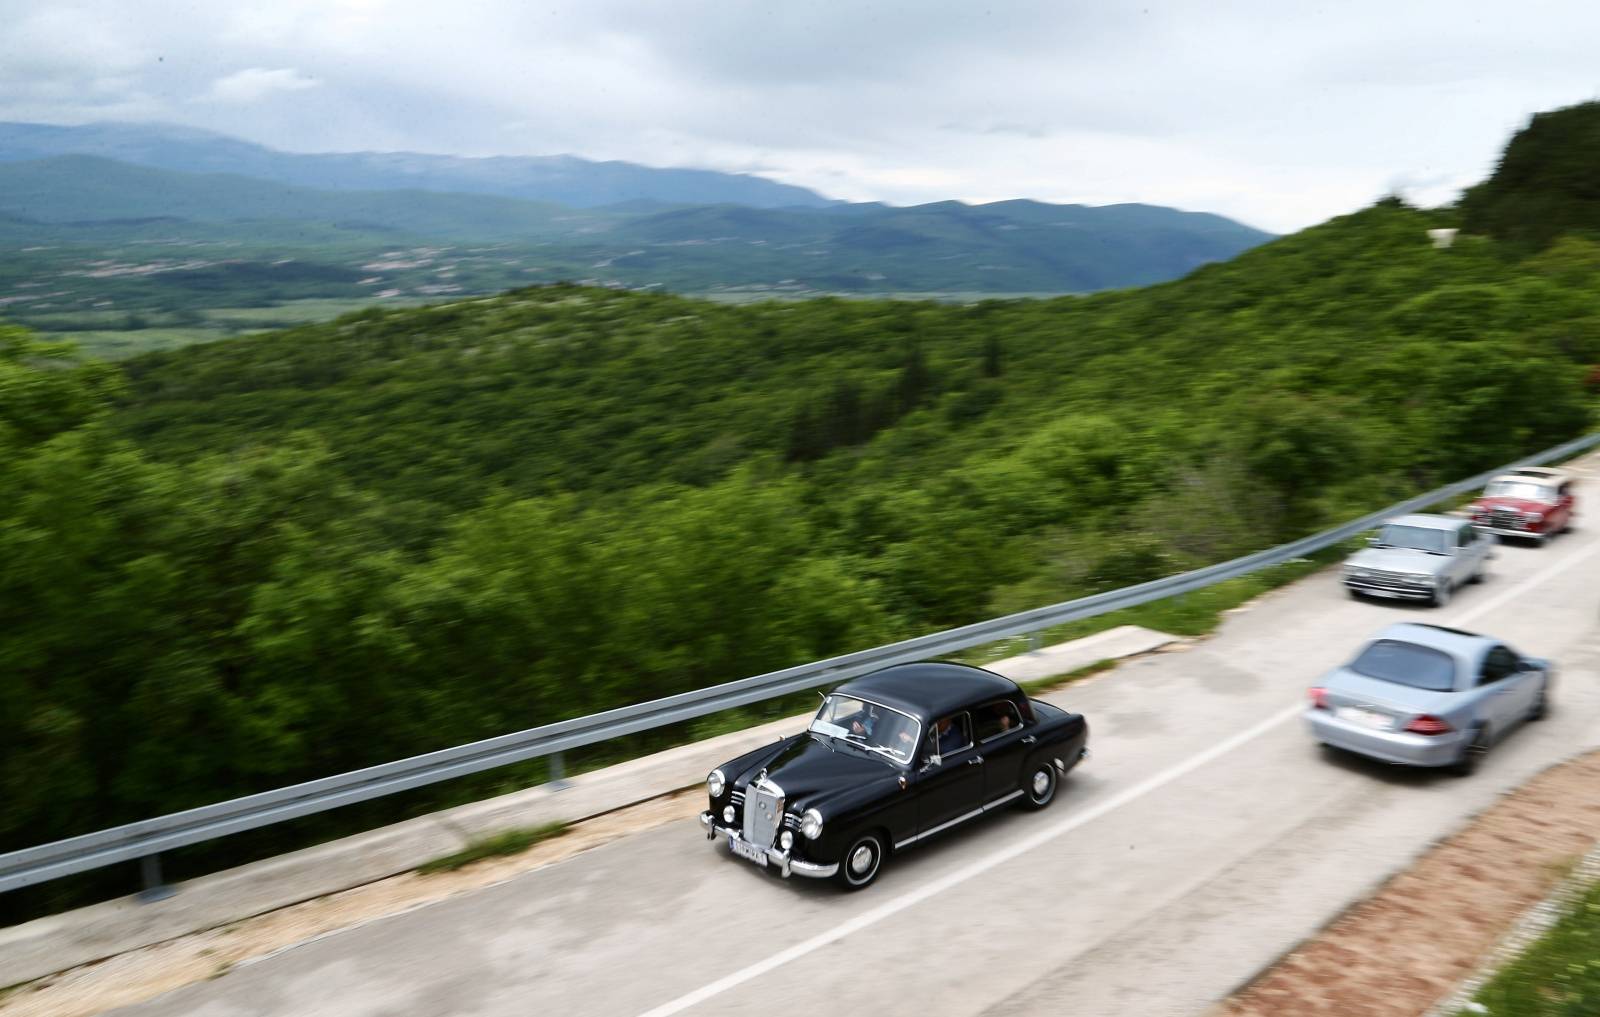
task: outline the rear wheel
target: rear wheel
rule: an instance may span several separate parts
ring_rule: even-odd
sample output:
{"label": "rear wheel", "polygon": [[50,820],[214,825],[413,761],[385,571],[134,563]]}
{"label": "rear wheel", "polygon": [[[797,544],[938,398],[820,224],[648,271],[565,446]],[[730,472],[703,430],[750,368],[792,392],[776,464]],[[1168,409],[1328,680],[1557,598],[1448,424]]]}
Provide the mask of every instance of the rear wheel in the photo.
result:
{"label": "rear wheel", "polygon": [[881,869],[884,855],[884,843],[878,833],[872,832],[860,835],[850,843],[841,860],[835,879],[846,889],[852,891],[864,889],[875,881]]}
{"label": "rear wheel", "polygon": [[1490,735],[1486,726],[1480,725],[1473,729],[1472,737],[1463,749],[1461,757],[1453,767],[1455,774],[1462,776],[1469,776],[1475,772],[1490,750]]}
{"label": "rear wheel", "polygon": [[1036,810],[1045,808],[1053,801],[1057,788],[1058,776],[1053,765],[1047,762],[1037,767],[1029,774],[1024,785],[1024,799],[1028,808]]}

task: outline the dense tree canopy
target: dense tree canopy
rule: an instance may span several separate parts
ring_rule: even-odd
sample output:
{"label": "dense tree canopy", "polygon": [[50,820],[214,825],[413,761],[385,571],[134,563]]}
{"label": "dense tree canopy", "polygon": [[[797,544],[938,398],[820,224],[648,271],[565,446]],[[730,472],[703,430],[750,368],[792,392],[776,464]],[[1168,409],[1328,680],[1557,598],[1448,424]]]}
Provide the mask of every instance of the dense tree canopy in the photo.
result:
{"label": "dense tree canopy", "polygon": [[331,323],[138,358],[116,369],[79,361],[14,329],[0,331],[0,705],[0,850],[722,681],[1168,573],[1276,542],[1581,432],[1595,415],[1582,381],[1600,355],[1600,247],[1570,239],[1522,262],[1482,237],[1435,251],[1424,231],[1450,219],[1387,202],[1158,287],[1061,300],[947,304],[833,301],[728,307],[667,296],[554,286],[412,311],[364,312]]}

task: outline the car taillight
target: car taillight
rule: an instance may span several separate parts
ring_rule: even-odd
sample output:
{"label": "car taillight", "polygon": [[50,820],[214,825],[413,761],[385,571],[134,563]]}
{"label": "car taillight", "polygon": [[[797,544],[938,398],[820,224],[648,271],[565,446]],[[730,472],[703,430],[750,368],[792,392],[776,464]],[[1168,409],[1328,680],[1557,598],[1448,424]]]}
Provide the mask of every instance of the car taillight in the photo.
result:
{"label": "car taillight", "polygon": [[1403,729],[1407,732],[1430,736],[1439,735],[1452,732],[1454,730],[1452,726],[1439,718],[1429,715],[1420,715]]}
{"label": "car taillight", "polygon": [[1309,695],[1314,709],[1328,709],[1326,689],[1319,687],[1314,687],[1309,690]]}

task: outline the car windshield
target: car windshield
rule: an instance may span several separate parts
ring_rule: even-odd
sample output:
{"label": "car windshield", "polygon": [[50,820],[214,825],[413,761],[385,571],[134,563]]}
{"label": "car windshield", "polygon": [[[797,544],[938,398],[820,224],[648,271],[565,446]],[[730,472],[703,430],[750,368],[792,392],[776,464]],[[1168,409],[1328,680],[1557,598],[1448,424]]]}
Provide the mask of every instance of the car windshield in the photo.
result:
{"label": "car windshield", "polygon": [[1511,498],[1543,502],[1555,502],[1553,490],[1545,485],[1527,482],[1498,481],[1488,485],[1485,491],[1485,497]]}
{"label": "car windshield", "polygon": [[1445,530],[1421,526],[1390,524],[1383,527],[1374,546],[1383,547],[1404,548],[1439,553],[1447,553],[1449,532]]}
{"label": "car windshield", "polygon": [[809,731],[847,741],[902,763],[910,762],[920,734],[920,724],[914,717],[897,710],[846,695],[829,694],[810,726]]}
{"label": "car windshield", "polygon": [[1450,691],[1454,690],[1456,669],[1454,659],[1439,650],[1395,640],[1378,640],[1367,647],[1349,666],[1350,670],[1365,676],[1393,683],[1430,691]]}

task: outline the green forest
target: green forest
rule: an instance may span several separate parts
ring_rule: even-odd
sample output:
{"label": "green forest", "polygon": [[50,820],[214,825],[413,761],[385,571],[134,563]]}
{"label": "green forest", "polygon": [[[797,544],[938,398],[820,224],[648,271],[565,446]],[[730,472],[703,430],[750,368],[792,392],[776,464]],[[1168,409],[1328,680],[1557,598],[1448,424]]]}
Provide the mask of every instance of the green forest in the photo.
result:
{"label": "green forest", "polygon": [[[1391,199],[1156,287],[1050,300],[949,304],[835,299],[736,306],[559,284],[418,309],[356,312],[331,322],[105,363],[0,325],[0,641],[0,852],[1163,576],[1285,540],[1593,428],[1600,392],[1600,243],[1562,234],[1539,246],[1482,232],[1435,250],[1425,231],[1460,224],[1458,209],[1422,211]],[[419,808],[541,774],[535,769],[420,795]],[[381,802],[328,819],[308,837],[391,816],[401,805]],[[42,887],[22,908],[70,891]]]}

